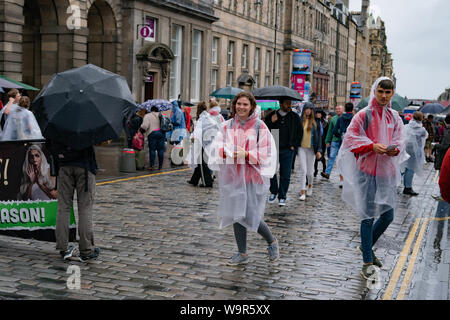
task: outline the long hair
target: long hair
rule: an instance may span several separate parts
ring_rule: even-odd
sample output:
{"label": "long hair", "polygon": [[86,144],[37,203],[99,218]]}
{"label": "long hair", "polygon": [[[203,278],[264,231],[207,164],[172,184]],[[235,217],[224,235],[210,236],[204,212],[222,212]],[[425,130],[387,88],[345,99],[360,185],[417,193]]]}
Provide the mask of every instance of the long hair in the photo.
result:
{"label": "long hair", "polygon": [[200,115],[203,111],[207,111],[207,107],[206,102],[203,101],[201,102],[197,105],[197,109],[196,118],[198,120],[200,116]]}
{"label": "long hair", "polygon": [[[37,177],[40,183],[51,189],[53,188],[53,184],[50,178],[49,173],[49,165],[45,156],[39,145],[32,145],[27,149],[25,160],[22,167],[23,175],[21,182],[20,191],[20,195],[23,199],[25,197],[27,190],[31,182],[29,177],[27,173],[27,169],[29,165],[29,155],[33,149],[39,152],[41,158],[40,171],[40,176]],[[28,200],[27,198],[23,200]]]}
{"label": "long hair", "polygon": [[231,109],[232,113],[232,117],[234,117],[236,113],[236,105],[238,100],[243,97],[247,98],[249,100],[251,107],[249,114],[249,116],[252,115],[256,108],[256,100],[254,96],[250,93],[244,91],[239,93],[234,97],[234,98],[232,102],[232,107]]}
{"label": "long hair", "polygon": [[[312,126],[314,126],[314,128],[317,128],[317,124],[315,120],[314,111],[314,110],[310,105],[306,104],[303,109],[302,116],[302,124],[303,128],[307,119],[309,120],[308,124],[307,131],[311,131],[312,130]],[[306,110],[307,109],[311,109],[311,112],[309,116],[307,116],[305,112]]]}

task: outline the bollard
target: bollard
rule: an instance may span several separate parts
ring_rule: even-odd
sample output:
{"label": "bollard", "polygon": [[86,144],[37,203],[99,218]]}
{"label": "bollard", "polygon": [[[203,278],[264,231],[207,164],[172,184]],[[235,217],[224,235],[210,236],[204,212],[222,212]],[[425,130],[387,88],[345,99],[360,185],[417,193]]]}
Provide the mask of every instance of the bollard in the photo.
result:
{"label": "bollard", "polygon": [[130,149],[126,148],[124,149],[123,149],[120,157],[119,170],[121,172],[131,173],[135,173],[136,172],[135,153],[134,149]]}

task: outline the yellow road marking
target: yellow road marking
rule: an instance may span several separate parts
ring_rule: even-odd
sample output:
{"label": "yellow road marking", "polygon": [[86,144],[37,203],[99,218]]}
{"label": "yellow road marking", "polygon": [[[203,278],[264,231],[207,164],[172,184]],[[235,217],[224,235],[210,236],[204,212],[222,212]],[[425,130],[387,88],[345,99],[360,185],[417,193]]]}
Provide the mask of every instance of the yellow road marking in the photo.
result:
{"label": "yellow road marking", "polygon": [[115,183],[133,180],[154,176],[169,174],[177,172],[181,172],[186,171],[191,169],[188,168],[184,168],[186,169],[181,169],[163,172],[151,174],[144,175],[126,178],[118,179],[110,181],[100,182],[96,184],[97,186]]}
{"label": "yellow road marking", "polygon": [[418,236],[410,259],[408,265],[405,275],[398,294],[397,296],[397,300],[403,300],[407,289],[408,287],[410,278],[412,274],[417,256],[421,246],[423,236],[426,230],[426,227],[428,223],[429,219],[424,219],[424,221],[422,224],[421,229]]}
{"label": "yellow road marking", "polygon": [[413,241],[420,222],[417,218],[410,232],[403,248],[400,254],[400,256],[396,266],[394,270],[387,288],[382,299],[383,300],[391,300],[398,281],[400,277],[405,263],[407,258]]}

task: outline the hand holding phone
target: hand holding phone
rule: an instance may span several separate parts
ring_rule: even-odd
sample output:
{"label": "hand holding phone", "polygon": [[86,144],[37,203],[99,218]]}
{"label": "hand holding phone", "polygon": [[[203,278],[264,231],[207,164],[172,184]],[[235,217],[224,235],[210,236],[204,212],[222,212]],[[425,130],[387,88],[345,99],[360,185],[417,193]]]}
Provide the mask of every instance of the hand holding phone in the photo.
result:
{"label": "hand holding phone", "polygon": [[388,152],[396,149],[397,147],[397,145],[389,145],[387,148],[387,150]]}

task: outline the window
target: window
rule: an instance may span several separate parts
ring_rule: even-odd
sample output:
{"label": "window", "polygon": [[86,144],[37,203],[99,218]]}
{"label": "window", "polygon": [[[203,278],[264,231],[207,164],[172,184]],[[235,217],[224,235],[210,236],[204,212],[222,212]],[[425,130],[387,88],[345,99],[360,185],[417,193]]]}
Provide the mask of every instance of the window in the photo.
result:
{"label": "window", "polygon": [[279,73],[280,72],[281,58],[281,54],[279,53],[277,53],[276,57],[275,72],[275,73]]}
{"label": "window", "polygon": [[260,76],[259,75],[255,75],[254,80],[254,88],[258,88],[260,80],[259,81]]}
{"label": "window", "polygon": [[233,41],[229,41],[228,47],[227,58],[227,62],[228,66],[234,66],[234,43]]}
{"label": "window", "polygon": [[260,48],[255,48],[254,66],[254,70],[255,72],[259,72],[260,70]]}
{"label": "window", "polygon": [[265,87],[269,86],[270,80],[270,76],[266,76],[265,79]]}
{"label": "window", "polygon": [[277,77],[276,76],[274,85],[279,85],[280,83],[280,79],[281,78]]}
{"label": "window", "polygon": [[192,39],[192,45],[191,68],[191,99],[195,101],[200,101],[200,90],[201,68],[201,61],[202,39],[202,32],[194,29]]}
{"label": "window", "polygon": [[217,89],[217,85],[218,71],[217,69],[213,69],[211,73],[211,92],[215,91]]}
{"label": "window", "polygon": [[245,45],[244,43],[243,47],[241,59],[241,66],[243,69],[247,69],[248,67],[248,45]]}
{"label": "window", "polygon": [[233,82],[233,72],[231,71],[230,70],[227,74],[227,81],[226,86],[232,86]]}
{"label": "window", "polygon": [[219,38],[213,37],[212,48],[212,63],[214,64],[218,64],[218,52]]}
{"label": "window", "polygon": [[181,88],[181,64],[182,56],[181,58],[182,52],[182,31],[183,31],[182,27],[177,25],[173,25],[171,32],[171,48],[174,54],[174,58],[171,63],[170,76],[170,85],[169,83],[170,92],[169,93],[170,99],[178,99],[178,95],[180,94]]}
{"label": "window", "polygon": [[270,51],[266,51],[265,69],[266,72],[270,72],[271,58],[271,53]]}

